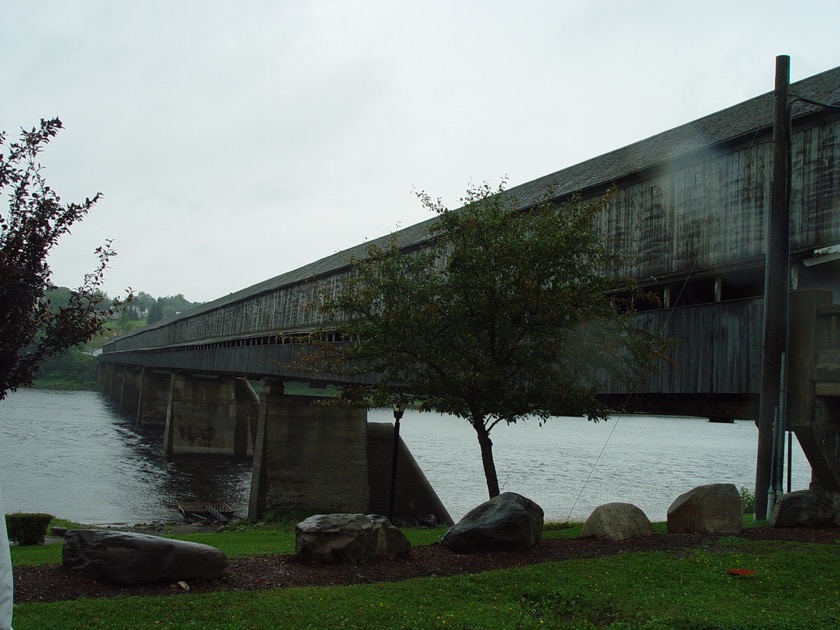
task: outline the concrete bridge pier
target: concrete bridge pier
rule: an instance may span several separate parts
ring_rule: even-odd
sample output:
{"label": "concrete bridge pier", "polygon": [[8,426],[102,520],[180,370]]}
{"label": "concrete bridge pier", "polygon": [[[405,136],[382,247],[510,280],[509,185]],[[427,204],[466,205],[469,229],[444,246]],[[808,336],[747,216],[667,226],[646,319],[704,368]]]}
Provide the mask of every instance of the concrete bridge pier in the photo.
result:
{"label": "concrete bridge pier", "polygon": [[171,380],[171,373],[144,369],[141,378],[135,420],[136,425],[165,425],[170,396]]}
{"label": "concrete bridge pier", "polygon": [[[282,383],[269,381],[262,392],[248,516],[255,519],[270,511],[298,511],[310,514],[340,512],[389,514],[390,479],[393,425],[385,423],[367,423],[367,409],[335,404],[334,399],[284,395]],[[439,523],[451,523],[452,519],[404,443],[400,439],[394,518],[414,522],[432,513]]]}
{"label": "concrete bridge pier", "polygon": [[255,400],[245,400],[243,408],[239,410],[237,394],[241,397],[251,386],[236,382],[245,380],[228,377],[208,377],[179,373],[171,374],[164,437],[164,452],[168,455],[191,453],[245,456],[251,451],[249,438],[249,415],[254,416]]}
{"label": "concrete bridge pier", "polygon": [[100,364],[98,371],[99,378],[103,388],[103,393],[112,401],[118,402],[121,395],[122,378],[124,367],[113,363]]}
{"label": "concrete bridge pier", "polygon": [[313,513],[349,512],[353,513],[366,512],[369,504],[369,492],[367,480],[366,432],[367,414],[366,409],[324,405],[324,399],[301,396],[285,396],[281,382],[267,381],[260,397],[260,408],[249,507],[249,517],[258,518],[267,511],[303,511]]}
{"label": "concrete bridge pier", "polygon": [[118,402],[119,412],[122,416],[137,417],[144,377],[144,372],[143,368],[123,367],[122,382]]}

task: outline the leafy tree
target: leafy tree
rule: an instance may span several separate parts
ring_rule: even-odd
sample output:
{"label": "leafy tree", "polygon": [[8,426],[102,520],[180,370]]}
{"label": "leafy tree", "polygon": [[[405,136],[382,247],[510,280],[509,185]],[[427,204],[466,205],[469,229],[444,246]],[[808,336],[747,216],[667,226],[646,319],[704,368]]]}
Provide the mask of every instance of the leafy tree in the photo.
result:
{"label": "leafy tree", "polygon": [[477,434],[489,496],[499,495],[490,433],[501,422],[512,423],[526,416],[583,415],[595,420],[607,418],[608,410],[595,397],[599,384],[608,373],[630,381],[652,367],[659,342],[632,326],[632,312],[607,295],[617,282],[607,274],[616,261],[591,227],[601,205],[574,204],[556,205],[544,198],[522,212],[520,202],[502,186],[495,190],[486,185],[468,190],[461,209],[452,211],[420,192],[421,202],[439,217],[432,225],[428,245],[406,252],[394,241],[383,247],[370,247],[367,259],[353,261],[351,274],[336,294],[322,293],[319,307],[326,317],[325,329],[336,328],[353,343],[332,345],[324,343],[314,359],[321,369],[379,374],[381,384],[371,392],[372,405],[405,400],[418,401],[423,409],[449,413],[468,420]]}
{"label": "leafy tree", "polygon": [[70,302],[72,294],[72,290],[66,287],[55,287],[45,292],[45,295],[52,309],[55,310],[62,307],[66,307]]}
{"label": "leafy tree", "polygon": [[8,200],[8,213],[0,213],[0,400],[20,385],[30,385],[42,360],[82,343],[100,331],[119,305],[119,301],[109,304],[101,288],[105,270],[111,257],[115,255],[110,242],[96,249],[98,263],[93,271],[85,276],[81,287],[60,296],[59,303],[52,306],[47,295],[56,288],[51,281],[51,270],[47,262],[48,251],[102,198],[99,193],[81,203],[62,203],[58,195],[47,184],[37,160],[39,154],[63,126],[58,118],[41,121],[40,127],[22,131],[20,141],[7,144],[5,132],[0,132],[0,191]]}
{"label": "leafy tree", "polygon": [[133,303],[136,307],[142,311],[149,311],[152,307],[155,301],[154,297],[148,293],[144,291],[138,291],[134,298]]}
{"label": "leafy tree", "polygon": [[196,304],[189,301],[185,298],[183,294],[177,294],[177,295],[158,298],[157,303],[161,306],[163,317],[166,318],[170,317],[193,308]]}
{"label": "leafy tree", "polygon": [[162,320],[164,317],[161,305],[159,300],[155,300],[149,310],[147,317],[147,324],[155,323]]}
{"label": "leafy tree", "polygon": [[69,349],[65,352],[45,359],[40,365],[36,379],[33,383],[33,387],[71,390],[84,389],[95,390],[97,385],[94,373],[94,357],[77,349]]}

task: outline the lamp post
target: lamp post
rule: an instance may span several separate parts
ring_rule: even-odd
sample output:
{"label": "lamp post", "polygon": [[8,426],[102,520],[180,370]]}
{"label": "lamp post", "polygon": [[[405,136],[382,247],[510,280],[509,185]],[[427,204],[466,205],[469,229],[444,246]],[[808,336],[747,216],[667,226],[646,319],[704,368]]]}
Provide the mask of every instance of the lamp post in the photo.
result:
{"label": "lamp post", "polygon": [[397,465],[399,447],[399,438],[400,422],[408,403],[401,401],[393,404],[393,413],[395,421],[394,428],[392,448],[390,485],[389,511],[388,516],[389,520],[393,522],[394,511]]}

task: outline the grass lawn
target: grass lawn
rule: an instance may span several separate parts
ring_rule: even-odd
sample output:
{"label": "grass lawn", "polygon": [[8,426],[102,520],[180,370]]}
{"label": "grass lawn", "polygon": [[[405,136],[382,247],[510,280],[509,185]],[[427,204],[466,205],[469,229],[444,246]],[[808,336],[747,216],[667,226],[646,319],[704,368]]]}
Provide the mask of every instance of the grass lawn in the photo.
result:
{"label": "grass lawn", "polygon": [[[448,578],[425,578],[396,583],[320,588],[298,588],[256,592],[89,599],[47,604],[15,605],[15,630],[35,628],[542,628],[840,628],[840,545],[750,541],[732,536],[711,549],[698,548],[678,554],[657,552],[621,554],[605,558],[547,563],[516,569]],[[216,546],[231,556],[292,552],[295,538],[291,530],[250,529],[216,534],[200,534],[182,537]],[[53,562],[60,558],[59,544],[41,547],[13,548],[15,564]],[[404,530],[414,545],[427,544],[440,538],[442,530]],[[575,537],[579,527],[545,532],[546,537]],[[756,573],[748,578],[728,575],[728,568],[750,569]]]}

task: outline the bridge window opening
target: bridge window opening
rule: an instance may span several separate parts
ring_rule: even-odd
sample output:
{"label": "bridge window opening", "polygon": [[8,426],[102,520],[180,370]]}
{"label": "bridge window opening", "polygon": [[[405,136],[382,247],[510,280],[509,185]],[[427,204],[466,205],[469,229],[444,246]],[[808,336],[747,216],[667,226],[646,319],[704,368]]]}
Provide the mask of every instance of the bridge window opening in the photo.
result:
{"label": "bridge window opening", "polygon": [[703,278],[701,279],[688,281],[681,285],[676,285],[672,286],[670,291],[673,302],[672,307],[680,307],[711,303],[715,302],[716,292],[716,278]]}
{"label": "bridge window opening", "polygon": [[721,301],[760,297],[764,294],[764,274],[763,269],[751,269],[737,272],[728,273],[721,276],[721,284],[720,297]]}
{"label": "bridge window opening", "polygon": [[665,286],[656,286],[652,287],[646,287],[637,292],[624,291],[611,294],[616,309],[621,313],[626,313],[632,310],[636,312],[640,312],[653,310],[661,308],[664,304],[664,298]]}

